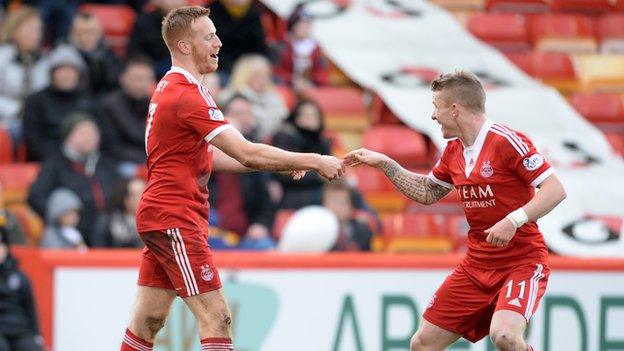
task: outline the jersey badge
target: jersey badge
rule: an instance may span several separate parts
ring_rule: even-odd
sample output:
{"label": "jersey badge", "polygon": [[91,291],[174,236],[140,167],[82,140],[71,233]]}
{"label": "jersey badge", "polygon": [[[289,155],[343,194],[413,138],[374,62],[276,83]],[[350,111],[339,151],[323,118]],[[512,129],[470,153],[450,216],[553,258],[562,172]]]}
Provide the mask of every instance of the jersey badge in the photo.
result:
{"label": "jersey badge", "polygon": [[534,154],[534,155],[528,157],[523,160],[523,164],[527,170],[532,171],[536,170],[541,167],[544,162],[544,160],[542,156],[538,154]]}
{"label": "jersey badge", "polygon": [[492,176],[494,172],[493,168],[490,163],[490,161],[484,161],[482,165],[480,171],[480,173],[483,177],[487,178]]}
{"label": "jersey badge", "polygon": [[210,119],[213,120],[218,121],[222,121],[224,120],[224,116],[222,112],[218,109],[212,108],[209,110]]}
{"label": "jersey badge", "polygon": [[201,276],[204,281],[209,281],[213,279],[214,275],[214,274],[209,265],[203,265],[205,266],[201,266]]}

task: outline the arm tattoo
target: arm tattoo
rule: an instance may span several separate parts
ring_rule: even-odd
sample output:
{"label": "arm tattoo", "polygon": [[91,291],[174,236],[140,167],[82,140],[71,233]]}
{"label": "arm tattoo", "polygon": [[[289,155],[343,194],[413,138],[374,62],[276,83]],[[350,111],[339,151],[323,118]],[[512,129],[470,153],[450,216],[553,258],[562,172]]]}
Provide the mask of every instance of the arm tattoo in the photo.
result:
{"label": "arm tattoo", "polygon": [[392,160],[383,164],[381,168],[394,185],[405,195],[411,199],[419,203],[429,205],[436,202],[452,190],[442,186],[430,180],[428,176],[411,172],[403,168],[395,161]]}

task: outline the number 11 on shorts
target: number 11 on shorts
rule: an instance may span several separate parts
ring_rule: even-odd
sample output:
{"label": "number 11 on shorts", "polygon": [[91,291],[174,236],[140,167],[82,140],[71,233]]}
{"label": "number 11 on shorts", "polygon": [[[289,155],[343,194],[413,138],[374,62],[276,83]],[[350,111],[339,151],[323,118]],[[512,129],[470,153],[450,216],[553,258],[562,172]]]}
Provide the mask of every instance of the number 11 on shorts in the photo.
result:
{"label": "number 11 on shorts", "polygon": [[[517,298],[522,299],[523,299],[525,290],[526,281],[522,281],[517,284],[520,288]],[[509,280],[507,284],[506,285],[507,288],[506,297],[508,299],[511,297],[514,283],[513,284],[513,280]]]}

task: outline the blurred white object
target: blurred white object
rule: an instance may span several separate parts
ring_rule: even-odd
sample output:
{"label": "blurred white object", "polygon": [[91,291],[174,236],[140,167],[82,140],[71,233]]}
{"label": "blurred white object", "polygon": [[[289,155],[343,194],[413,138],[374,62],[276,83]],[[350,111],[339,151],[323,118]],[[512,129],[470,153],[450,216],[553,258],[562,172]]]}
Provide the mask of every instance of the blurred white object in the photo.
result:
{"label": "blurred white object", "polygon": [[291,218],[286,224],[280,239],[278,247],[280,251],[289,252],[325,252],[330,250],[335,243],[338,236],[339,226],[338,220],[334,214],[326,208],[321,206],[307,206],[295,212]]}

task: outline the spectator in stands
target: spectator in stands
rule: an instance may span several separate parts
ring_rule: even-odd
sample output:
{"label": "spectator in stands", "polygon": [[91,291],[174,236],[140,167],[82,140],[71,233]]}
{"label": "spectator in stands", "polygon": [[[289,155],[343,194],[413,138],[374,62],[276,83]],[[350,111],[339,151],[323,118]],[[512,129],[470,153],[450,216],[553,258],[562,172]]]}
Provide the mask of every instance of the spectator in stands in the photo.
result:
{"label": "spectator in stands", "polygon": [[282,97],[275,87],[272,81],[272,68],[269,60],[262,56],[258,55],[248,55],[240,58],[236,63],[227,89],[222,92],[222,99],[228,100],[232,96],[237,93],[241,94],[251,101],[255,118],[259,128],[258,135],[260,142],[274,133],[288,114],[288,109]]}
{"label": "spectator in stands", "polygon": [[[273,145],[289,151],[300,152],[310,152],[322,154],[330,154],[331,144],[329,140],[323,136],[324,125],[322,111],[316,102],[308,100],[303,100],[296,105],[288,118],[273,138]],[[307,205],[321,205],[322,193],[324,181],[316,172],[308,172],[301,180],[295,181],[289,177],[281,175],[274,175],[283,188],[283,196],[279,208],[297,209]]]}
{"label": "spectator in stands", "polygon": [[144,245],[138,234],[136,227],[135,216],[136,209],[141,196],[147,184],[144,178],[136,177],[131,179],[127,179],[118,184],[115,192],[112,197],[111,204],[109,212],[98,229],[104,232],[96,234],[96,236],[104,238],[106,247],[136,247],[141,249]]}
{"label": "spectator in stands", "polygon": [[85,64],[77,51],[72,47],[63,45],[57,48],[50,54],[50,67],[51,85],[45,89],[28,97],[25,104],[23,125],[27,151],[27,160],[32,161],[41,161],[50,153],[58,151],[61,143],[60,132],[60,126],[70,113],[77,111],[92,112],[94,103],[90,95],[81,88],[80,83],[81,74],[85,72]]}
{"label": "spectator in stands", "polygon": [[[220,228],[237,233],[242,238],[245,249],[264,249],[274,247],[274,243],[271,238],[270,230],[272,226],[275,208],[268,193],[267,184],[269,177],[267,173],[257,172],[239,173],[213,172],[209,184],[211,211],[211,215],[221,219]],[[254,141],[256,126],[250,101],[242,95],[236,94],[222,106],[224,115],[230,122],[237,129],[249,140]]]}
{"label": "spectator in stands", "polygon": [[355,217],[355,209],[357,198],[356,192],[345,183],[347,182],[338,181],[326,184],[323,193],[323,206],[335,214],[339,222],[339,232],[337,240],[331,251],[370,251],[373,233],[367,222]]}
{"label": "spectator in stands", "polygon": [[171,10],[181,6],[186,6],[187,0],[150,0],[153,9],[149,12],[143,12],[138,15],[135,25],[130,37],[127,50],[129,58],[138,55],[146,56],[153,60],[155,64],[155,72],[158,79],[162,77],[171,67],[170,55],[161,34],[161,23],[165,15]]}
{"label": "spectator in stands", "polygon": [[155,79],[152,61],[145,57],[136,56],[128,61],[119,79],[121,88],[104,97],[100,109],[103,127],[107,140],[107,146],[110,150],[110,154],[120,162],[120,173],[126,177],[130,177],[136,174],[137,167],[144,165],[146,159],[145,148],[145,125],[150,98],[155,85]]}
{"label": "spectator in stands", "polygon": [[21,141],[22,129],[21,112],[27,96],[46,87],[49,83],[49,69],[47,56],[42,52],[41,41],[43,33],[43,24],[38,11],[34,8],[24,6],[19,9],[11,12],[4,22],[0,32],[0,92],[0,126],[8,129],[16,143]]}
{"label": "spectator in stands", "polygon": [[312,38],[311,31],[312,22],[310,16],[304,11],[301,5],[291,15],[287,22],[288,36],[286,40],[278,46],[276,54],[277,61],[276,68],[276,76],[284,83],[292,87],[299,92],[311,86],[324,85],[328,84],[328,73],[326,63],[318,43]]}
{"label": "spectator in stands", "polygon": [[264,29],[261,22],[261,13],[258,5],[251,0],[217,0],[210,7],[211,12],[210,17],[218,31],[218,35],[224,46],[220,49],[219,56],[219,71],[225,83],[235,64],[242,55],[254,53],[259,54],[269,57],[269,52],[265,40],[265,36]]}
{"label": "spectator in stands", "polygon": [[74,18],[68,42],[78,50],[86,63],[88,76],[88,83],[91,93],[97,96],[110,91],[117,87],[117,80],[122,68],[122,63],[118,56],[114,53],[105,40],[102,27],[97,17],[89,13],[78,13]]}
{"label": "spectator in stands", "polygon": [[49,44],[55,43],[67,37],[71,26],[72,20],[76,13],[79,4],[82,0],[24,0],[25,3],[28,3],[36,6],[40,12],[46,27],[46,43]]}
{"label": "spectator in stands", "polygon": [[83,236],[79,230],[78,225],[80,221],[80,212],[82,208],[81,202],[77,195],[71,190],[64,188],[60,188],[53,191],[47,202],[46,211],[46,227],[41,241],[40,246],[45,248],[64,249],[87,249]]}
{"label": "spectator in stands", "polygon": [[47,201],[54,190],[61,188],[67,188],[77,194],[81,201],[83,208],[78,228],[88,246],[104,246],[104,239],[96,236],[96,225],[101,222],[101,216],[105,214],[112,190],[118,179],[115,163],[98,153],[99,147],[100,133],[97,125],[90,115],[82,113],[73,113],[63,123],[62,129],[63,145],[62,150],[47,157],[37,178],[30,188],[28,203],[40,216],[45,217]]}
{"label": "spectator in stands", "polygon": [[9,238],[12,243],[22,244],[26,244],[26,239],[24,233],[18,220],[11,212],[6,206],[4,196],[4,189],[2,184],[0,181],[0,226],[1,230],[5,231]]}
{"label": "spectator in stands", "polygon": [[11,255],[10,246],[10,239],[6,232],[0,226],[0,351],[43,351],[43,339],[40,335],[38,320],[30,280],[18,267],[18,261]]}

